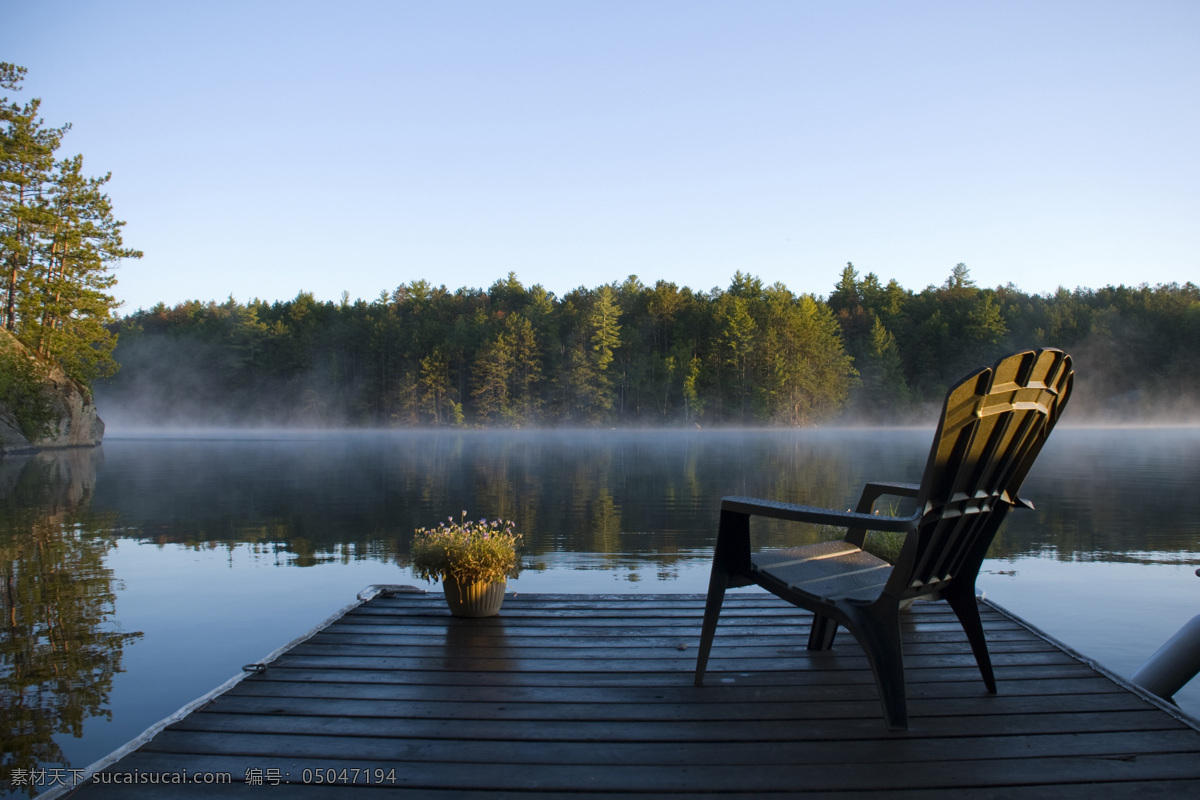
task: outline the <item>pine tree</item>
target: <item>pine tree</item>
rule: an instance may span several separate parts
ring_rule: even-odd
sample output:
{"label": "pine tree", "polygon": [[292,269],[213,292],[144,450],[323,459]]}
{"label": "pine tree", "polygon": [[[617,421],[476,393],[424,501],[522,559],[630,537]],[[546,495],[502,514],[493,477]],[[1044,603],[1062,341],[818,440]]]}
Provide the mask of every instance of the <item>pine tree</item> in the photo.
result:
{"label": "pine tree", "polygon": [[116,368],[110,356],[116,341],[104,325],[117,301],[107,292],[117,283],[110,266],[121,259],[141,257],[141,253],[123,246],[121,231],[124,223],[114,218],[110,199],[101,190],[111,177],[87,178],[82,173],[83,158],[77,155],[58,164],[52,193],[48,198],[48,215],[39,262],[33,277],[33,289],[24,300],[24,338],[42,357],[59,363],[66,371],[85,383]]}
{"label": "pine tree", "polygon": [[620,346],[620,335],[621,327],[618,323],[619,312],[611,286],[601,286],[588,319],[591,330],[591,348],[601,390],[606,393],[611,387],[611,378],[608,374],[608,369],[613,360],[614,350]]}
{"label": "pine tree", "polygon": [[511,344],[512,368],[509,380],[510,394],[509,417],[516,426],[537,424],[540,420],[542,403],[540,394],[542,377],[540,348],[534,328],[530,320],[520,315],[514,314],[506,318],[505,322]]}
{"label": "pine tree", "polygon": [[731,291],[722,296],[718,302],[717,313],[719,356],[721,366],[729,377],[727,384],[730,408],[736,407],[740,422],[746,417],[748,402],[753,390],[753,363],[758,341],[758,327],[749,310],[749,301],[743,296],[738,296]]}
{"label": "pine tree", "polygon": [[[44,195],[47,185],[51,183],[55,152],[69,126],[49,129],[38,115],[41,101],[36,98],[22,106],[8,101],[6,96],[0,100],[0,189],[0,262],[3,266],[3,326],[11,332],[18,333],[18,306],[22,297],[30,292],[39,236],[48,218]],[[0,61],[0,87],[18,92],[26,72],[25,68]]]}
{"label": "pine tree", "polygon": [[[117,369],[111,354],[116,340],[104,325],[111,321],[116,299],[107,292],[116,284],[111,269],[120,259],[141,257],[141,252],[125,247],[120,233],[124,223],[114,218],[111,201],[102,189],[111,177],[91,178],[84,175],[82,155],[55,162],[54,155],[70,125],[51,129],[38,116],[40,100],[34,99],[22,106],[4,99],[0,101],[0,299],[3,303],[0,323],[46,361],[60,365],[69,375],[86,384]],[[26,69],[0,62],[0,87],[19,91]]]}
{"label": "pine tree", "polygon": [[589,308],[583,318],[583,325],[568,348],[565,375],[572,409],[580,413],[584,420],[593,424],[602,421],[613,407],[614,390],[610,367],[614,359],[614,352],[621,344],[620,336],[619,311],[612,286],[604,285],[596,291]]}
{"label": "pine tree", "polygon": [[455,399],[456,393],[450,380],[447,360],[440,349],[435,348],[432,354],[422,359],[420,363],[420,409],[429,416],[425,419],[437,427],[443,424],[460,425],[464,422],[462,407]]}
{"label": "pine tree", "polygon": [[859,362],[859,369],[862,385],[858,410],[872,421],[903,420],[911,402],[911,393],[905,381],[899,349],[895,337],[884,325],[879,316],[874,316],[868,351]]}

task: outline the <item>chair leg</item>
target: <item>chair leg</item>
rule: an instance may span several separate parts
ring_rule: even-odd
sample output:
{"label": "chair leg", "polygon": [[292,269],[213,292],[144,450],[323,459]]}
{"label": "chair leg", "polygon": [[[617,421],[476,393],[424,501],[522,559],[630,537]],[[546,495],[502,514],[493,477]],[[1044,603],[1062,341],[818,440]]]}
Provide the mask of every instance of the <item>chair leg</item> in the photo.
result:
{"label": "chair leg", "polygon": [[723,601],[728,582],[728,572],[719,561],[714,560],[706,603],[694,680],[694,686],[703,686],[703,680]]}
{"label": "chair leg", "polygon": [[945,593],[946,600],[954,611],[967,636],[987,690],[993,694],[998,692],[975,593],[975,586],[963,583],[961,591],[953,588]]}
{"label": "chair leg", "polygon": [[815,613],[810,632],[807,649],[819,651],[831,649],[838,629],[837,621]]}
{"label": "chair leg", "polygon": [[864,613],[852,630],[862,645],[874,673],[887,727],[891,730],[908,730],[906,692],[898,606],[876,606]]}
{"label": "chair leg", "polygon": [[729,586],[731,576],[736,575],[745,578],[749,576],[751,569],[749,515],[728,510],[723,507],[720,516],[717,541],[714,550],[713,562],[698,655],[694,684],[698,686],[702,685],[703,679],[725,592]]}

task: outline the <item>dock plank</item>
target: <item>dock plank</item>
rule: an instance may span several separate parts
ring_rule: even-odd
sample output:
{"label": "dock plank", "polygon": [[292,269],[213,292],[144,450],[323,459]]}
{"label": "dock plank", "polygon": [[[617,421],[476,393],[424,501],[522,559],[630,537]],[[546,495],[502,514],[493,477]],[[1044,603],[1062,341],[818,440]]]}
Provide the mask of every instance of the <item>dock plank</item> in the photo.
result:
{"label": "dock plank", "polygon": [[[860,647],[843,632],[831,651],[813,653],[804,648],[810,616],[758,591],[730,593],[703,688],[690,685],[704,598],[692,595],[634,596],[522,595],[507,597],[499,618],[454,620],[438,595],[383,595],[358,606],[130,752],[71,793],[71,797],[239,797],[287,780],[287,796],[315,800],[338,796],[347,783],[372,797],[465,800],[528,797],[650,798],[801,796],[921,799],[1163,797],[1200,791],[1200,731],[1188,720],[1095,669],[1003,611],[985,603],[980,607],[1000,687],[997,696],[986,693],[962,631],[945,603],[918,603],[903,622],[911,730],[889,733],[883,724],[875,683]],[[118,775],[183,775],[226,775],[230,784],[102,784]]]}

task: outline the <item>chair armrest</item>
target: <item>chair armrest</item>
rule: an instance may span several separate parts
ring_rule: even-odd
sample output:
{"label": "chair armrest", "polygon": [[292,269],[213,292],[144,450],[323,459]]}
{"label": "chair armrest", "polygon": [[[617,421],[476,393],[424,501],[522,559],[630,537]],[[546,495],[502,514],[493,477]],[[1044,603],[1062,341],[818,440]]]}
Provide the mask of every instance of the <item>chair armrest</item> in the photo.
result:
{"label": "chair armrest", "polygon": [[721,510],[751,516],[758,516],[817,524],[824,524],[848,528],[860,528],[870,530],[904,532],[912,530],[920,514],[909,517],[895,517],[848,511],[841,511],[746,497],[732,496],[722,499]]}
{"label": "chair armrest", "polygon": [[[885,482],[868,482],[864,486],[855,512],[874,516],[874,505],[876,500],[884,495],[907,497],[916,497],[920,492],[920,484]],[[880,528],[870,528],[866,526],[856,526],[848,529],[844,540],[860,548],[864,546],[868,530],[880,530]]]}
{"label": "chair armrest", "polygon": [[920,492],[920,484],[884,482],[868,482],[864,487],[857,507],[856,512],[869,514],[873,512],[874,503],[879,497],[887,495],[905,497],[916,497]]}

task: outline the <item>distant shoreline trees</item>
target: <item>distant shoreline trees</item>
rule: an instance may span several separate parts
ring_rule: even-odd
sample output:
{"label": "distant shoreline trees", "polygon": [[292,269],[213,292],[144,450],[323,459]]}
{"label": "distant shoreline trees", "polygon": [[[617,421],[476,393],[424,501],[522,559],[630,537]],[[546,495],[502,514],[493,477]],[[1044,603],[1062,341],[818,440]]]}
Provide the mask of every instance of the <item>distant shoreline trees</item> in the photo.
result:
{"label": "distant shoreline trees", "polygon": [[739,272],[727,288],[700,292],[664,281],[646,287],[639,279],[573,290],[560,298],[540,286],[524,287],[512,273],[487,289],[446,289],[418,279],[368,302],[319,303],[306,292],[287,302],[192,302],[137,311],[114,324],[122,373],[96,386],[106,415],[125,413],[143,424],[492,427],[897,424],[925,422],[949,385],[971,368],[1015,349],[1058,345],[1074,355],[1080,380],[1072,404],[1072,417],[1138,421],[1156,414],[1194,414],[1200,393],[1200,291],[1195,284],[1074,290],[1045,296],[1025,294],[1012,285],[986,290],[973,285],[966,264],[957,264],[944,284],[914,292],[847,265],[827,299],[799,294]]}
{"label": "distant shoreline trees", "polygon": [[[116,301],[109,291],[116,281],[111,269],[121,259],[142,257],[140,252],[123,246],[121,231],[124,223],[114,218],[111,201],[103,189],[111,176],[89,177],[84,173],[82,155],[56,159],[56,153],[70,125],[49,128],[39,116],[40,100],[35,98],[22,105],[11,103],[0,97],[0,324],[43,361],[57,365],[84,386],[115,371],[117,365],[111,356],[116,340],[109,326]],[[25,68],[0,61],[0,88],[19,92],[26,72]]]}

